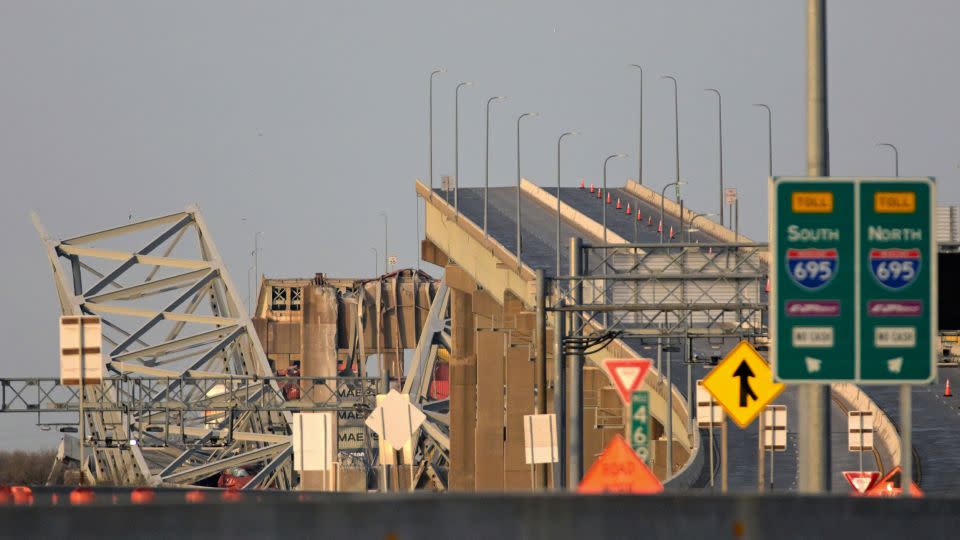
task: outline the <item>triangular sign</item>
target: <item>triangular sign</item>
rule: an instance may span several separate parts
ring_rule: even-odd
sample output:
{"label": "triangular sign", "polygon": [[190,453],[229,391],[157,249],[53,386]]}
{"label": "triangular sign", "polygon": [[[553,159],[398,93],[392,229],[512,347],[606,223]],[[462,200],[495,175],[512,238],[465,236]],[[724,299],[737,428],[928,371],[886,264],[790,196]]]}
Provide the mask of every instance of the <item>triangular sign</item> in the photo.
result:
{"label": "triangular sign", "polygon": [[[900,496],[902,493],[902,478],[900,465],[892,469],[880,480],[873,485],[865,495],[879,497]],[[910,492],[913,497],[922,497],[924,494],[916,483],[911,482]]]}
{"label": "triangular sign", "polygon": [[628,359],[607,359],[602,362],[602,366],[607,374],[614,384],[624,404],[630,403],[631,395],[633,391],[639,389],[645,376],[651,365],[652,360],[644,358],[630,358]]}
{"label": "triangular sign", "polygon": [[648,468],[620,434],[616,434],[610,441],[605,449],[584,476],[578,487],[578,493],[618,493],[651,494],[663,492],[663,486],[653,472]]}
{"label": "triangular sign", "polygon": [[880,477],[880,471],[843,471],[843,476],[858,494],[863,494],[873,487],[874,485]]}

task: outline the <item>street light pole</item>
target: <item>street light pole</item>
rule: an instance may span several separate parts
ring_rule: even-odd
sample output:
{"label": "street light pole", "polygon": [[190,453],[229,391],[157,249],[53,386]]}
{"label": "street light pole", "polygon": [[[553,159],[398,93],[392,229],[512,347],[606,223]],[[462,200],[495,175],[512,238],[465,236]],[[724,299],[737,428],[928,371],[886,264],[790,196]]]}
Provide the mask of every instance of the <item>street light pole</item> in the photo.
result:
{"label": "street light pole", "polygon": [[880,147],[887,147],[892,149],[894,154],[894,160],[895,176],[899,178],[899,154],[898,150],[896,146],[890,143],[879,143],[875,146]]}
{"label": "street light pole", "polygon": [[722,113],[722,96],[718,89],[708,88],[704,91],[715,93],[718,99],[718,133],[719,155],[719,214],[721,226],[724,222],[723,208],[724,204],[723,169],[723,146]]}
{"label": "street light pole", "polygon": [[772,142],[772,112],[770,107],[766,104],[759,103],[752,106],[764,108],[767,112],[768,120],[768,176],[773,177],[773,165]]}
{"label": "street light pole", "polygon": [[556,272],[555,276],[559,279],[561,275],[561,209],[561,143],[565,137],[579,135],[579,131],[569,131],[560,135],[557,142],[557,192],[556,196],[557,202],[557,217],[556,240]]}
{"label": "street light pole", "polygon": [[691,242],[691,234],[693,229],[693,225],[695,220],[701,217],[708,217],[717,216],[717,213],[699,213],[694,215],[688,223],[687,234],[687,243]]}
{"label": "street light pole", "polygon": [[640,103],[639,124],[638,162],[638,184],[643,185],[643,115],[643,70],[641,66],[637,64],[631,64],[631,67],[637,68],[640,72],[640,88],[639,99]]}
{"label": "street light pole", "polygon": [[517,123],[517,174],[516,197],[516,250],[517,264],[518,272],[522,264],[521,256],[522,252],[521,223],[521,185],[520,136],[520,127],[522,119],[526,117],[536,118],[540,114],[527,112],[518,116]]}
{"label": "street light pole", "polygon": [[[603,193],[607,194],[607,165],[610,160],[614,158],[621,158],[628,157],[628,154],[614,154],[606,157],[603,163]],[[606,204],[602,204],[602,214],[603,236],[603,241],[605,245],[607,242],[607,235]],[[604,264],[604,269],[607,267]]]}
{"label": "street light pole", "polygon": [[485,157],[485,179],[484,196],[483,225],[484,237],[487,238],[488,212],[489,169],[489,156],[490,134],[490,107],[492,102],[505,99],[505,96],[495,96],[488,99],[486,103],[486,134]]}
{"label": "street light pole", "polygon": [[[678,185],[685,184],[685,182],[677,181],[668,184],[662,189],[661,194],[660,208],[659,235],[659,243],[663,244],[664,218],[664,206],[665,192],[669,187],[673,186],[677,186],[677,193],[679,193],[679,189]],[[682,215],[681,218],[682,221]]]}
{"label": "street light pole", "polygon": [[669,79],[673,82],[674,92],[675,139],[675,161],[676,199],[680,200],[680,191],[679,187],[680,183],[680,164],[679,141],[678,99],[678,83],[676,78],[671,75],[661,75],[660,79]]}
{"label": "street light pole", "polygon": [[455,143],[454,152],[455,156],[454,171],[454,199],[455,213],[458,218],[459,214],[458,196],[459,192],[459,131],[458,127],[459,119],[459,94],[461,87],[470,86],[472,82],[467,81],[458,83],[455,89],[455,113],[454,117],[455,123],[454,127],[455,135]]}
{"label": "street light pole", "polygon": [[389,273],[388,252],[388,218],[386,212],[378,212],[383,217],[384,221],[384,274]]}
{"label": "street light pole", "polygon": [[433,96],[433,82],[435,76],[446,72],[445,68],[440,68],[431,72],[429,80],[429,90],[428,97],[429,103],[428,107],[429,115],[428,131],[429,147],[429,158],[428,173],[431,198],[433,195]]}

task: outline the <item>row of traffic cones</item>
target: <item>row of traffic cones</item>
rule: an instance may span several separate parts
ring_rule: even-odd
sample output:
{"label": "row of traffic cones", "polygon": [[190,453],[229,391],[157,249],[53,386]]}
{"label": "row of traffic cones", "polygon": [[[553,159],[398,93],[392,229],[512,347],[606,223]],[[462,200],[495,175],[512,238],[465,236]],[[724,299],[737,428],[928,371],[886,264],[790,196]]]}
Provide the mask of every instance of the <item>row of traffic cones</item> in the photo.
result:
{"label": "row of traffic cones", "polygon": [[[597,194],[597,198],[602,200],[602,188],[598,188],[591,182],[588,192]],[[632,211],[630,203],[628,202],[625,209],[625,215],[632,215]],[[620,198],[617,197],[615,209],[624,209]],[[675,236],[674,228],[671,226],[669,230],[669,238],[674,240]],[[612,196],[608,191],[606,199],[606,204],[612,204]],[[642,221],[642,216],[639,208],[636,212],[637,220],[638,222]],[[586,189],[585,181],[581,179],[580,189]],[[652,216],[648,216],[647,226],[652,226]],[[658,232],[662,232],[663,225],[661,221],[658,227]]]}

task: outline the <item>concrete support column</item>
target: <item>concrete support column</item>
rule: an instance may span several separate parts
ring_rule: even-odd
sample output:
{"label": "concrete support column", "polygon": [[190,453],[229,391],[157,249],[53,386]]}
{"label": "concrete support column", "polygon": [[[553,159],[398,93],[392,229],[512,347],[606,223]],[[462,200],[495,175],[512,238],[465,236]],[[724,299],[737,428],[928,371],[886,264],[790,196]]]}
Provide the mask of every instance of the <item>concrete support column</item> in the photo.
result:
{"label": "concrete support column", "polygon": [[450,491],[475,491],[476,407],[476,397],[477,369],[474,333],[475,326],[472,303],[472,295],[468,292],[454,288],[451,291],[451,340],[450,379],[450,467],[448,485]]}
{"label": "concrete support column", "polygon": [[[312,284],[304,291],[303,320],[301,340],[303,344],[302,377],[335,377],[337,362],[337,322],[338,314],[336,290],[327,286]],[[336,489],[336,474],[332,471],[311,471],[302,473],[301,486],[308,490],[326,490],[331,491]],[[328,399],[332,393],[331,387],[323,385],[311,385],[304,382],[301,389],[304,395],[319,401]]]}

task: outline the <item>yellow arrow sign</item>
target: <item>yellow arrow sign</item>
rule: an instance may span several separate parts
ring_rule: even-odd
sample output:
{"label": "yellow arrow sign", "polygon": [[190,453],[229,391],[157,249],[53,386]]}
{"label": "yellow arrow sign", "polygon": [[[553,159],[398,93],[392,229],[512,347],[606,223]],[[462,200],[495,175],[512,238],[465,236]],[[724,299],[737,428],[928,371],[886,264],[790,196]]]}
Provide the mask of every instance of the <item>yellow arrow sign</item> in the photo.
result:
{"label": "yellow arrow sign", "polygon": [[784,384],[774,382],[773,375],[766,362],[750,343],[742,341],[731,350],[719,365],[705,377],[702,384],[716,399],[722,406],[730,417],[742,428],[746,428],[766,406],[784,390]]}

